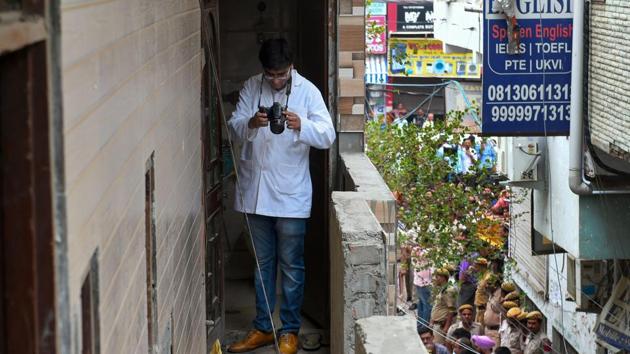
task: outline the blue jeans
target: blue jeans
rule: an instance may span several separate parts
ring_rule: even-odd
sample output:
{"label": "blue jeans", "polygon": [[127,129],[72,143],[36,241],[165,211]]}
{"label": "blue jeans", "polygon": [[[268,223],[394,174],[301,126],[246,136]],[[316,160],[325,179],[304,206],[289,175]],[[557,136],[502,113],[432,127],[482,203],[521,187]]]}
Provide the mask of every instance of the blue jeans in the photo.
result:
{"label": "blue jeans", "polygon": [[[419,301],[418,300],[417,311],[418,317],[423,319],[422,323],[429,323],[432,309],[431,300],[431,285],[421,287],[416,285],[416,291]],[[419,321],[418,328],[423,327]]]}
{"label": "blue jeans", "polygon": [[[304,295],[305,269],[304,264],[304,238],[306,230],[306,219],[300,218],[288,218],[264,216],[252,214],[248,214],[254,244],[261,272],[255,271],[256,309],[257,313],[253,325],[256,329],[266,332],[272,332],[272,326],[269,312],[273,313],[275,306],[276,298],[275,289],[277,273],[277,264],[279,263],[281,275],[281,284],[283,299],[280,308],[280,319],[283,327],[277,332],[282,333],[290,332],[298,334],[301,323],[301,311]],[[263,291],[263,283],[269,306],[268,308]]]}

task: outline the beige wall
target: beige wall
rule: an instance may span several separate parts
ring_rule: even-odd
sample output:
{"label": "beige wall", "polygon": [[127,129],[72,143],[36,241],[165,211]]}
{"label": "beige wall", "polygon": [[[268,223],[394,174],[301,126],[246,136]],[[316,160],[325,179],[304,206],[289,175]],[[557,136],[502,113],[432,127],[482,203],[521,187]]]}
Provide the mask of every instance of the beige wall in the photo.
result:
{"label": "beige wall", "polygon": [[202,353],[205,346],[205,327],[201,191],[200,110],[200,84],[202,55],[200,47],[200,17],[197,0],[62,0],[62,38],[64,123],[70,301],[74,352],[80,344],[80,289],[91,256],[98,248],[101,353],[147,353],[145,227],[145,163],[155,151],[155,208],[157,231],[157,267],[159,343],[172,315],[173,321],[173,347],[175,353]]}

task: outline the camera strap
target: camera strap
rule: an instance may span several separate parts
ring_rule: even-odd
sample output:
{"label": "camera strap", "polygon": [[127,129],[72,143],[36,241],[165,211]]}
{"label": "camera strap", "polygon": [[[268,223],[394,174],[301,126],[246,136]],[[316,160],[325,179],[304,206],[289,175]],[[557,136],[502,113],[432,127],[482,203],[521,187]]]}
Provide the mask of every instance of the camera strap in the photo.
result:
{"label": "camera strap", "polygon": [[[291,93],[292,85],[292,72],[287,82],[286,90],[285,95],[286,93],[286,100],[284,108],[285,110],[288,109],[288,105],[289,99]],[[261,107],[261,103],[262,95],[264,78],[264,74],[261,74],[261,83],[259,89],[259,98],[258,102],[257,107]],[[273,98],[272,96],[272,101],[276,101]]]}

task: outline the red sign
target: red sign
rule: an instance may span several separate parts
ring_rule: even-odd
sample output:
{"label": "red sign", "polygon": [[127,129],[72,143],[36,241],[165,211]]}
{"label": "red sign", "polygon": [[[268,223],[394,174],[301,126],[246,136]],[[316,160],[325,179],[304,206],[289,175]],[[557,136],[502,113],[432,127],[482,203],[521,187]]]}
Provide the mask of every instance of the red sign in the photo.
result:
{"label": "red sign", "polygon": [[371,15],[366,21],[366,38],[367,52],[371,54],[384,54],[387,52],[386,37],[386,30],[385,26],[386,22],[386,16],[379,16]]}

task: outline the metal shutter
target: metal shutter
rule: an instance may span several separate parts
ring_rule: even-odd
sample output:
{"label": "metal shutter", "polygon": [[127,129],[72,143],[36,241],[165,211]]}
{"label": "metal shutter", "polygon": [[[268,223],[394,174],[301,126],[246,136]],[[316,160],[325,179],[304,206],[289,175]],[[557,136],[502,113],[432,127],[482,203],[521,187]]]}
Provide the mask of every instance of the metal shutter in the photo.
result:
{"label": "metal shutter", "polygon": [[513,195],[526,195],[520,203],[512,203],[510,207],[510,215],[512,216],[511,225],[509,236],[509,248],[508,253],[517,263],[515,269],[533,288],[537,292],[545,297],[547,289],[547,267],[548,257],[545,255],[534,255],[532,249],[532,226],[531,219],[532,215],[531,198],[531,190],[526,191],[520,188],[513,188]]}

